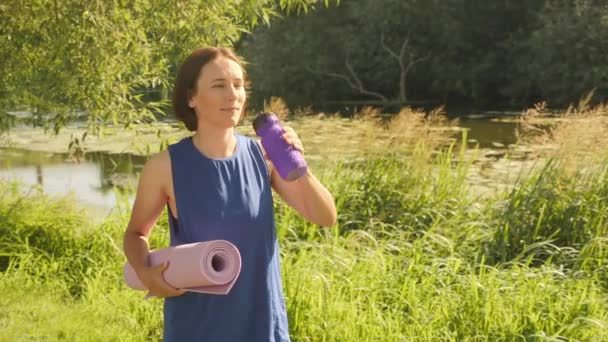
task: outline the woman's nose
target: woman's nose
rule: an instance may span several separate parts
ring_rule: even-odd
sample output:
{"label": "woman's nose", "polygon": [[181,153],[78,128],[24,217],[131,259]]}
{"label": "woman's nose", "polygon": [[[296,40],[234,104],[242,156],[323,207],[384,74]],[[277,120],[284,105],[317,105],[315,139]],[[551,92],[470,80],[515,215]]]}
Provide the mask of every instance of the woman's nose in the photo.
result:
{"label": "woman's nose", "polygon": [[235,86],[234,85],[230,85],[226,88],[228,88],[228,96],[231,100],[236,98],[238,92]]}

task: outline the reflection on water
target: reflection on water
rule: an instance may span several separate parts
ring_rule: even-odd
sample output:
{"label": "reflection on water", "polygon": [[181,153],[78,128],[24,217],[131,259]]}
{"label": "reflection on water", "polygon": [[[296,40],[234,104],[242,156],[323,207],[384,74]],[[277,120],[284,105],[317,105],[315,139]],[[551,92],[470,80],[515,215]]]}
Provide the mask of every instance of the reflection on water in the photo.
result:
{"label": "reflection on water", "polygon": [[[80,205],[97,218],[104,217],[116,206],[117,200],[114,188],[135,190],[138,174],[146,161],[145,157],[128,154],[115,154],[88,152],[80,163],[69,160],[68,153],[60,154],[10,149],[0,149],[0,177],[11,180],[19,180],[24,183],[26,192],[31,186],[39,185],[46,194],[62,196],[68,193],[72,192],[78,200]],[[516,123],[491,121],[487,118],[480,120],[461,118],[459,125],[469,130],[468,138],[472,145],[478,144],[482,148],[498,148],[502,145],[507,146],[516,142]]]}
{"label": "reflection on water", "polygon": [[0,149],[0,177],[9,180],[17,180],[23,183],[26,191],[33,186],[39,186],[45,194],[53,196],[62,196],[72,192],[79,204],[94,216],[101,217],[105,216],[116,206],[117,200],[114,189],[133,189],[136,185],[136,174],[144,164],[146,158],[127,154],[87,153],[81,163],[76,163],[70,160],[67,154],[54,154],[43,152],[9,149]]}
{"label": "reflection on water", "polygon": [[9,169],[0,170],[0,177],[8,179],[17,180],[27,185],[39,184],[45,193],[51,195],[63,195],[67,192],[73,192],[82,204],[97,207],[112,207],[115,203],[114,194],[102,191],[103,187],[100,181],[100,169],[93,163],[88,162],[79,164],[22,166]]}
{"label": "reflection on water", "polygon": [[468,139],[478,142],[480,148],[496,148],[496,143],[497,143],[507,146],[516,143],[517,138],[515,132],[517,123],[511,122],[505,122],[485,120],[463,119],[459,119],[459,126],[469,130]]}

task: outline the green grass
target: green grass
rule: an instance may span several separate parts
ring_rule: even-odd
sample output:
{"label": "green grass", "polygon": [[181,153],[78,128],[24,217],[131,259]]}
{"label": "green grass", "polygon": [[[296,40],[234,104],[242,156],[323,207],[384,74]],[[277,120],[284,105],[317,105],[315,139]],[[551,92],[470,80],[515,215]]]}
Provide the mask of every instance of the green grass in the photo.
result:
{"label": "green grass", "polygon": [[497,205],[492,215],[496,227],[495,236],[489,248],[494,259],[501,262],[514,261],[536,264],[550,262],[571,268],[576,264],[589,266],[589,262],[583,261],[593,254],[593,258],[602,263],[599,267],[607,268],[606,260],[605,239],[608,235],[608,162],[583,168],[572,174],[563,174],[561,160],[553,159],[531,177],[517,181],[504,200]]}
{"label": "green grass", "polygon": [[283,264],[293,331],[299,340],[353,341],[366,340],[400,341],[405,340],[513,340],[545,337],[584,340],[608,338],[608,325],[605,292],[591,279],[579,279],[567,276],[554,267],[534,268],[517,265],[504,268],[470,264],[456,254],[443,257],[434,257],[436,249],[446,249],[441,237],[429,236],[417,240],[409,246],[397,240],[391,243],[374,241],[354,235],[341,241],[340,246],[328,244],[292,244],[286,253],[290,255]]}
{"label": "green grass", "polygon": [[[464,151],[448,149],[433,154],[421,145],[408,155],[335,162],[315,170],[336,197],[340,221],[334,228],[320,228],[305,222],[279,200],[275,202],[277,225],[281,242],[282,266],[292,340],[297,341],[385,341],[426,340],[469,341],[502,340],[558,341],[562,340],[599,341],[608,340],[608,243],[605,217],[608,206],[608,162],[573,174],[562,172],[558,160],[518,180],[509,190],[483,200],[470,194],[465,175],[472,161],[464,159]],[[13,184],[1,184],[0,207],[0,341],[41,340],[143,341],[160,339],[162,331],[162,300],[142,301],[142,293],[127,289],[120,276],[124,258],[120,248],[128,217],[128,207],[94,227],[69,199],[52,199],[39,195],[23,196]],[[167,245],[167,223],[164,215],[154,232],[151,244],[156,248]]]}

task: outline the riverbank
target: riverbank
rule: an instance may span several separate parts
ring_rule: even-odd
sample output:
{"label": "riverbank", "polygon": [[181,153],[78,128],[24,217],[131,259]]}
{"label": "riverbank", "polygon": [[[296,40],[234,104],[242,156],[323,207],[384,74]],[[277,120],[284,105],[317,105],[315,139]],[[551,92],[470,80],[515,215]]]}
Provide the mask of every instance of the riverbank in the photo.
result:
{"label": "riverbank", "polygon": [[[370,139],[370,130],[377,128],[367,121],[329,116],[308,116],[291,120],[285,120],[284,124],[293,128],[298,134],[305,145],[307,157],[316,160],[324,158],[329,159],[335,159],[341,156],[351,156],[359,153],[365,143],[373,143]],[[102,135],[96,135],[88,134],[81,146],[85,152],[100,152],[114,154],[125,153],[144,156],[157,152],[165,143],[173,143],[184,137],[191,135],[180,123],[171,123],[157,122],[152,124],[136,127],[128,130],[121,128],[104,127]],[[15,128],[0,138],[0,148],[12,148],[52,153],[68,153],[71,140],[75,137],[80,139],[85,132],[85,128],[67,127],[57,135],[49,133],[45,134],[41,128]],[[252,137],[256,137],[248,119],[235,128],[236,132]],[[462,129],[452,125],[443,129],[453,132],[458,132]],[[387,137],[380,130],[377,137]]]}
{"label": "riverbank", "polygon": [[[138,174],[149,155],[157,152],[160,148],[191,134],[177,123],[158,122],[147,126],[138,126],[131,130],[104,128],[104,136],[89,135],[79,146],[84,154],[76,158],[67,150],[72,137],[82,137],[84,129],[77,127],[67,127],[59,135],[45,134],[41,129],[23,128],[14,129],[0,141],[0,177],[11,180],[21,179],[27,186],[41,187],[46,194],[59,195],[71,192],[96,220],[102,219],[117,205],[117,198],[113,194],[116,190],[134,192]],[[294,128],[304,142],[306,159],[313,171],[320,171],[344,161],[364,160],[368,157],[397,151],[403,146],[415,147],[419,143],[432,144],[424,148],[432,148],[441,144],[458,143],[462,132],[465,128],[446,122],[430,125],[421,121],[421,112],[405,112],[400,120],[395,120],[392,127],[379,125],[368,116],[361,115],[354,119],[320,115],[311,115],[285,120],[285,124]],[[484,149],[476,155],[474,149],[467,150],[467,159],[475,158],[470,181],[476,184],[473,188],[476,193],[494,194],[498,187],[509,183],[500,175],[509,174],[508,170],[492,172],[493,164],[498,160],[504,158],[508,145],[488,140],[488,136],[498,141],[512,142],[514,134],[511,127],[495,126],[484,126],[479,123],[472,127],[473,133],[482,132],[478,138],[470,138],[468,146],[476,146],[480,140],[492,145],[492,149]],[[255,137],[249,120],[235,128],[239,133]],[[499,165],[513,169],[518,166],[513,163]],[[500,136],[492,137],[492,131]]]}

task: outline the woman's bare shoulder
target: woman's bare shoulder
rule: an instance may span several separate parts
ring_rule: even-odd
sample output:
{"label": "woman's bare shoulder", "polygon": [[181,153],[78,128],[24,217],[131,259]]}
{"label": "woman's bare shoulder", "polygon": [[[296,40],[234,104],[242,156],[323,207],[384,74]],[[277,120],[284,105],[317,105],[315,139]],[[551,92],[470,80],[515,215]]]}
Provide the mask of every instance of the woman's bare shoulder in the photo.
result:
{"label": "woman's bare shoulder", "polygon": [[168,150],[164,150],[151,156],[147,161],[144,167],[145,168],[153,169],[155,171],[165,171],[165,169],[170,168],[170,156]]}
{"label": "woman's bare shoulder", "polygon": [[164,150],[150,157],[145,164],[142,173],[141,177],[147,179],[148,182],[156,183],[158,186],[165,187],[167,179],[170,179],[171,173],[171,163],[170,156],[168,150]]}

